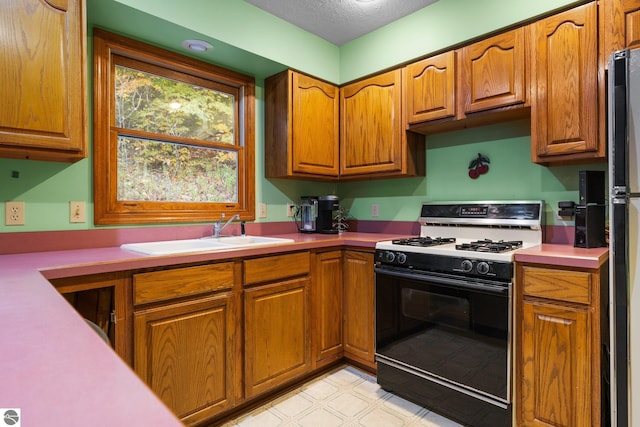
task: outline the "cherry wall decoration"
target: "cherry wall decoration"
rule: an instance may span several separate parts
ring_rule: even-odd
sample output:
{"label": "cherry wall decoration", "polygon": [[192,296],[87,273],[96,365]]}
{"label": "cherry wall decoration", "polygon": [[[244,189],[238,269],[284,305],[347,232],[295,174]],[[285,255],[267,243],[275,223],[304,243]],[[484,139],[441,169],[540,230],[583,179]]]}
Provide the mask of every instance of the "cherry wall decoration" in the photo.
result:
{"label": "cherry wall decoration", "polygon": [[490,160],[485,156],[480,153],[478,153],[477,157],[470,162],[469,167],[468,176],[472,179],[477,179],[481,175],[486,174],[489,170],[489,166]]}

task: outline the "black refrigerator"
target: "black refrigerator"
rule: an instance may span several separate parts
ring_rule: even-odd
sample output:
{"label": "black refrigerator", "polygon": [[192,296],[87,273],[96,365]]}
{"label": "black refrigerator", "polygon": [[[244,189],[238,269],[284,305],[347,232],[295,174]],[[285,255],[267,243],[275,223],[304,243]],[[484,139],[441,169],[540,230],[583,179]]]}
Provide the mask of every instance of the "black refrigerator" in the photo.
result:
{"label": "black refrigerator", "polygon": [[640,425],[640,275],[637,269],[640,264],[638,244],[640,201],[639,152],[640,140],[640,50],[626,50],[612,53],[609,63],[608,82],[609,196],[609,247],[610,251],[609,272],[609,372],[611,415],[611,425],[621,427]]}

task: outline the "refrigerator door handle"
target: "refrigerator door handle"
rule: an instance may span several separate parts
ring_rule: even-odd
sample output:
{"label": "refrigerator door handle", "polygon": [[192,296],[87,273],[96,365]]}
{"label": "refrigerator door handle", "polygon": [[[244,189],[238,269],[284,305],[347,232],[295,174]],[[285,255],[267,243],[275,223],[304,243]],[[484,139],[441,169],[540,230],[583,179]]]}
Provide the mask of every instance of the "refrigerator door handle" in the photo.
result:
{"label": "refrigerator door handle", "polygon": [[614,198],[623,198],[628,194],[628,190],[627,186],[613,186],[611,189],[611,197]]}

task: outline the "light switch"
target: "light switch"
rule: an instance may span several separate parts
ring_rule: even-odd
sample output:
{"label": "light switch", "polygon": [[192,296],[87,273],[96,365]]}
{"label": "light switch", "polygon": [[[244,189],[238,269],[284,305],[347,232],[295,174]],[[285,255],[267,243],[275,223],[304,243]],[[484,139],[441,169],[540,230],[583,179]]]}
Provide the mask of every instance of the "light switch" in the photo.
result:
{"label": "light switch", "polygon": [[83,201],[70,201],[70,215],[69,219],[70,223],[86,223],[86,203]]}

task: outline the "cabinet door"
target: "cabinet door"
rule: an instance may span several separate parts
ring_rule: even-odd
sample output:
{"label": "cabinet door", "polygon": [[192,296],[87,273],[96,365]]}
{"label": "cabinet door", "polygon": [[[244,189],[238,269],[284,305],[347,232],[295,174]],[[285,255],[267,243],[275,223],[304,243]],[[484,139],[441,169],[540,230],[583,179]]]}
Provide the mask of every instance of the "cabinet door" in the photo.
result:
{"label": "cabinet door", "polygon": [[292,99],[293,109],[292,134],[293,154],[292,163],[294,172],[316,175],[337,177],[339,172],[339,91],[337,87],[302,74],[292,73],[293,91]]}
{"label": "cabinet door", "polygon": [[308,300],[309,278],[300,278],[247,289],[244,293],[245,335],[245,392],[248,399],[293,379],[309,371],[311,367],[310,358],[309,311]]}
{"label": "cabinet door", "polygon": [[407,122],[410,124],[456,116],[455,75],[455,65],[456,51],[449,51],[406,66],[403,71],[403,83],[406,88],[406,98]]}
{"label": "cabinet door", "polygon": [[600,36],[603,40],[603,44],[604,62],[608,61],[610,54],[615,51],[625,48],[635,48],[640,47],[640,0],[605,0],[601,2],[602,17],[600,21],[606,23],[601,28],[603,32]]}
{"label": "cabinet door", "polygon": [[460,65],[461,85],[459,95],[463,102],[463,113],[471,113],[503,107],[524,104],[527,100],[526,61],[527,57],[525,47],[525,29],[522,27],[515,30],[489,38],[462,48],[460,56]]}
{"label": "cabinet door", "polygon": [[619,36],[620,43],[615,44],[607,53],[626,47],[631,49],[640,47],[640,0],[609,0],[606,5],[611,5],[614,11],[610,18],[611,20],[618,19],[618,14],[622,20],[618,22],[612,22],[611,28],[606,28],[605,30],[613,33],[617,43]]}
{"label": "cabinet door", "polygon": [[519,395],[520,405],[520,426],[555,426],[590,427],[594,425],[592,421],[591,354],[592,350],[590,314],[587,310],[525,301],[523,305],[522,326],[520,338],[523,342],[521,358],[522,364],[521,387]]}
{"label": "cabinet door", "polygon": [[0,156],[7,157],[46,160],[74,161],[85,157],[86,122],[85,97],[85,4],[83,0],[52,1],[42,0],[5,0],[0,3],[0,43],[3,53],[0,57],[0,81],[4,82],[1,93],[0,114]]}
{"label": "cabinet door", "polygon": [[265,79],[265,175],[270,178],[304,177],[327,178],[337,179],[339,172],[339,90],[336,86],[289,69]]}
{"label": "cabinet door", "polygon": [[312,328],[314,361],[318,367],[339,359],[343,354],[342,324],[343,302],[342,251],[332,251],[318,254],[315,259],[312,288]]}
{"label": "cabinet door", "polygon": [[605,141],[599,141],[598,122],[599,102],[603,102],[599,94],[604,92],[604,77],[599,77],[597,29],[597,4],[593,2],[539,21],[533,26],[534,30],[535,51],[533,66],[535,99],[532,103],[532,161],[540,163],[545,163],[604,158],[605,154]]}
{"label": "cabinet door", "polygon": [[92,275],[63,278],[50,280],[52,284],[76,310],[81,316],[99,326],[108,337],[113,350],[131,367],[133,359],[131,344],[132,340],[131,332],[132,328],[131,297],[131,284],[130,275],[125,272],[116,272],[114,273],[103,273]]}
{"label": "cabinet door", "polygon": [[240,348],[236,341],[236,331],[240,328],[236,323],[231,293],[223,293],[216,296],[134,312],[134,366],[137,373],[179,418],[189,426],[233,406],[234,402],[234,373],[240,368],[234,360]]}
{"label": "cabinet door", "polygon": [[371,368],[375,368],[375,335],[374,322],[375,316],[374,311],[375,307],[374,300],[375,296],[374,255],[370,253],[351,251],[345,251],[343,268],[344,304],[344,351],[347,358],[363,364]]}
{"label": "cabinet door", "polygon": [[404,131],[401,114],[401,72],[399,69],[345,86],[340,90],[341,110],[341,139],[340,172],[341,176],[398,172],[402,172],[403,140]]}

